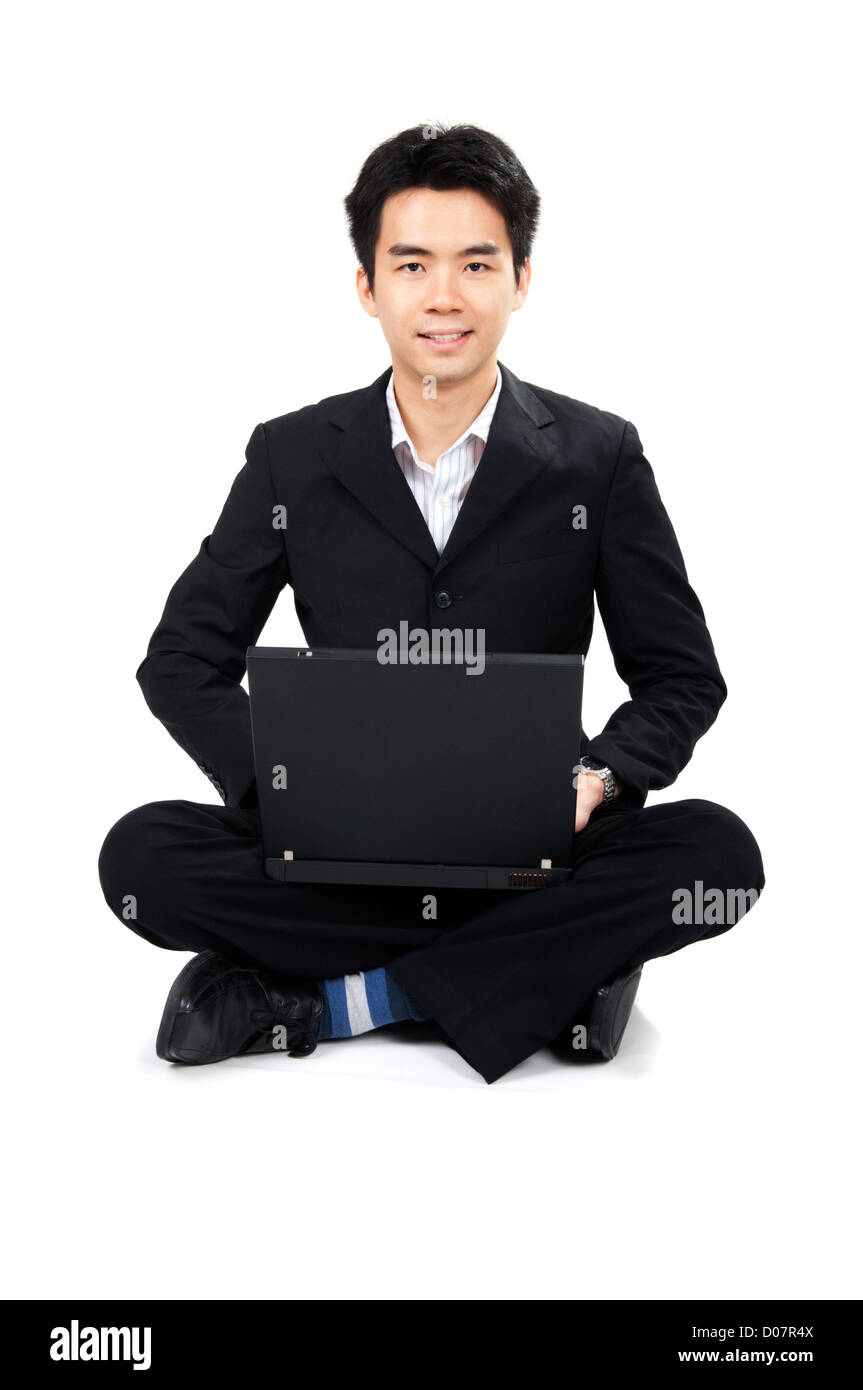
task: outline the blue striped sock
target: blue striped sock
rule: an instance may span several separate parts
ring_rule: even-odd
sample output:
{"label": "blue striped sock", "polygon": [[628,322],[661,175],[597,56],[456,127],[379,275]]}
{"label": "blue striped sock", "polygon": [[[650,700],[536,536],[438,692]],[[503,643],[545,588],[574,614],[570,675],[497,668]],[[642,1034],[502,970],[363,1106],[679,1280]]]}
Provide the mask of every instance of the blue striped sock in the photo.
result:
{"label": "blue striped sock", "polygon": [[317,1037],[319,1041],[334,1038],[349,1037],[396,1022],[408,1020],[422,1021],[428,1018],[419,1005],[384,968],[380,967],[369,971],[320,981],[323,1000],[323,1007]]}

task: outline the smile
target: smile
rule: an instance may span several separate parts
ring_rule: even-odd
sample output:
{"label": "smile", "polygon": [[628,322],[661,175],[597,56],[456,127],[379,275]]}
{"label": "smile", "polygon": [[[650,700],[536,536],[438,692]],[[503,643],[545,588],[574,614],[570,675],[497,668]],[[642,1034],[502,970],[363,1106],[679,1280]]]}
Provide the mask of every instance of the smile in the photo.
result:
{"label": "smile", "polygon": [[451,347],[465,341],[472,331],[471,329],[460,333],[438,334],[420,334],[419,336],[433,345],[437,347]]}

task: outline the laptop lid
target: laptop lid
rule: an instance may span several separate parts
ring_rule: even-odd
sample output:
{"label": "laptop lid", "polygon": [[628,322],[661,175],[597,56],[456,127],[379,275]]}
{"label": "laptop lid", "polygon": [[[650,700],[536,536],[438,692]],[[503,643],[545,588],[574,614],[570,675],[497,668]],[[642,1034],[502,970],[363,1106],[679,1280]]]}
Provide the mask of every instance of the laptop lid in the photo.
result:
{"label": "laptop lid", "polygon": [[580,654],[487,653],[481,670],[455,663],[383,664],[377,650],[249,647],[247,657],[256,774],[265,856],[281,858],[287,850],[297,859],[453,864],[571,865],[575,809],[573,767],[579,759],[584,656]]}

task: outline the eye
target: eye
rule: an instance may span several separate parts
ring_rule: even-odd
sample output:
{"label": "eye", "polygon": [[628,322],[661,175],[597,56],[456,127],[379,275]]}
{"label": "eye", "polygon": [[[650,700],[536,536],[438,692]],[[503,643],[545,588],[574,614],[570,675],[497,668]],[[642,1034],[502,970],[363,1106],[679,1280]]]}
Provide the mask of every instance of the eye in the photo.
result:
{"label": "eye", "polygon": [[[468,269],[483,270],[488,270],[492,268],[487,263],[477,262],[472,262],[468,264]],[[403,270],[410,271],[415,268],[422,269],[422,264],[418,262],[405,263],[398,267],[399,270]]]}

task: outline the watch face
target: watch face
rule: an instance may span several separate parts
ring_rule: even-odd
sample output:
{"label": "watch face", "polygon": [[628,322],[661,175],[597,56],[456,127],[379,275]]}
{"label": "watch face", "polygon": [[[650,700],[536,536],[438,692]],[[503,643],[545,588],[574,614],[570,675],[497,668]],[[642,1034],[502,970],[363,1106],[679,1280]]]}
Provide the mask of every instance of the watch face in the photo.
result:
{"label": "watch face", "polygon": [[586,756],[581,759],[582,766],[590,770],[599,770],[603,768],[604,764],[596,758],[590,756]]}

